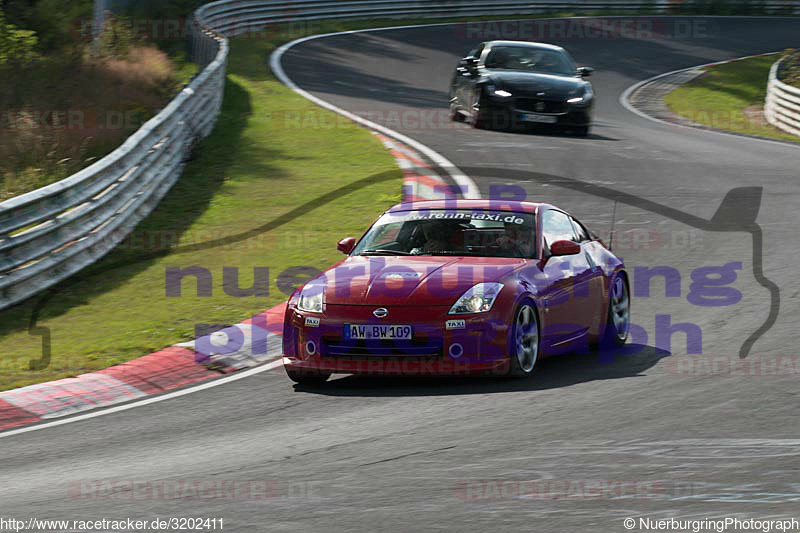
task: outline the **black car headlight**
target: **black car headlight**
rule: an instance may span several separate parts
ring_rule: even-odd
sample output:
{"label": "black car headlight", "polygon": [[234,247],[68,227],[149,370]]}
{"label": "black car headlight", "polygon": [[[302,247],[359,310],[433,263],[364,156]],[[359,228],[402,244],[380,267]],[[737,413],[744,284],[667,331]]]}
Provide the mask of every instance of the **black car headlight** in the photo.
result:
{"label": "black car headlight", "polygon": [[490,83],[485,85],[486,94],[492,97],[505,98],[511,97],[513,95],[510,92],[502,89],[498,89],[494,84]]}
{"label": "black car headlight", "polygon": [[584,105],[588,103],[593,97],[593,92],[591,87],[586,86],[581,93],[572,94],[567,98],[567,103],[575,105]]}

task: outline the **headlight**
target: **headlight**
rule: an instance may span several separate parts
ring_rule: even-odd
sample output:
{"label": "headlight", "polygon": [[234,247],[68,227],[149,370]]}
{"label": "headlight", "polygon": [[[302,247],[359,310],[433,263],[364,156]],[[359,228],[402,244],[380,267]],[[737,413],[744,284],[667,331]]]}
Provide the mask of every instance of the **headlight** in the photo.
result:
{"label": "headlight", "polygon": [[468,314],[486,312],[490,310],[503,287],[503,283],[479,283],[464,293],[450,309],[449,314]]}
{"label": "headlight", "polygon": [[312,285],[303,288],[297,306],[300,311],[322,313],[324,310],[324,287],[320,285]]}
{"label": "headlight", "polygon": [[593,93],[591,87],[586,87],[582,95],[570,97],[566,102],[570,104],[574,104],[587,103],[593,97]]}
{"label": "headlight", "polygon": [[496,86],[490,83],[485,86],[487,94],[494,97],[508,97],[512,96],[512,93],[501,89],[497,90]]}

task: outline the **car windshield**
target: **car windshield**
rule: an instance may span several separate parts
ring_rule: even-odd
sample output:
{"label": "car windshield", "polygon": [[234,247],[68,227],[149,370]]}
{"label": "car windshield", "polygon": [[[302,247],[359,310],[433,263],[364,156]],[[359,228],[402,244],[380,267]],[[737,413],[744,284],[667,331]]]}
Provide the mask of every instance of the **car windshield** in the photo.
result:
{"label": "car windshield", "polygon": [[355,247],[352,255],[471,256],[489,257],[532,258],[535,253],[534,214],[504,211],[461,210],[450,209],[446,210],[424,210],[387,213],[377,221]]}
{"label": "car windshield", "polygon": [[485,61],[485,67],[491,69],[500,69],[522,71],[558,75],[575,75],[576,67],[566,52],[555,50],[532,47],[518,46],[498,46],[491,49]]}

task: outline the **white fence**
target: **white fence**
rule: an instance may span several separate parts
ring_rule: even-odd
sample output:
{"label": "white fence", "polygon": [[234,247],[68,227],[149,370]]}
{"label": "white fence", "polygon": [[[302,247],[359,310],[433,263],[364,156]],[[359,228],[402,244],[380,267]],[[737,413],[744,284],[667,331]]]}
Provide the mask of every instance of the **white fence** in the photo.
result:
{"label": "white fence", "polygon": [[769,123],[778,128],[789,133],[800,136],[800,88],[791,86],[779,80],[779,76],[781,61],[777,61],[770,69],[765,108],[765,115]]}
{"label": "white fence", "polygon": [[[379,0],[370,1],[332,0],[262,1],[222,0],[205,5],[195,12],[191,43],[191,57],[202,69],[200,74],[165,108],[112,153],[84,170],[59,182],[0,203],[0,309],[13,305],[66,278],[96,261],[112,249],[150,212],[178,178],[194,142],[210,133],[218,116],[223,95],[228,49],[227,36],[258,30],[271,25],[314,20],[352,19],[465,17],[483,15],[514,15],[569,11],[579,13],[599,11],[630,12],[663,12],[676,3],[671,0],[535,0],[421,0],[413,1]],[[800,13],[800,0],[777,1],[769,0],[758,4],[767,11],[784,14]],[[784,104],[775,104],[776,116],[784,116]],[[777,91],[787,92],[776,82]],[[781,102],[792,100],[781,95]]]}

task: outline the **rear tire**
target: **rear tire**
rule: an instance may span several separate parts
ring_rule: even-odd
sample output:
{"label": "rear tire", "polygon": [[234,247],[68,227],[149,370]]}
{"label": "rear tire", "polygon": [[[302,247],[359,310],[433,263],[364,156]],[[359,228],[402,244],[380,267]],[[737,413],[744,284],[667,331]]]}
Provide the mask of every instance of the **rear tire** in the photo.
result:
{"label": "rear tire", "polygon": [[534,304],[528,301],[522,303],[515,314],[511,330],[510,349],[510,364],[509,375],[518,378],[526,378],[532,375],[538,360],[540,335],[537,315]]}
{"label": "rear tire", "polygon": [[308,370],[294,370],[287,368],[285,368],[288,378],[297,384],[306,385],[319,385],[324,383],[330,378],[330,373],[321,373]]}

